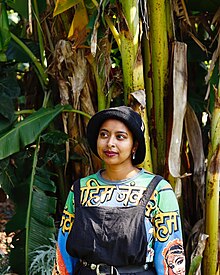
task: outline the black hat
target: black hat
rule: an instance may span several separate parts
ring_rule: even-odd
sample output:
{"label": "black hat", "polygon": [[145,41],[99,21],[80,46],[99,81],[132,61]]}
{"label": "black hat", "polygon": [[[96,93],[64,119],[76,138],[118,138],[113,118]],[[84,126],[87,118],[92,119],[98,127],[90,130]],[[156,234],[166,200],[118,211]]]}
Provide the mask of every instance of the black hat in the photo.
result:
{"label": "black hat", "polygon": [[94,154],[99,157],[97,150],[97,141],[100,127],[106,120],[111,119],[116,119],[122,121],[129,129],[132,133],[135,139],[138,143],[138,147],[135,155],[135,159],[132,159],[132,162],[134,165],[142,163],[144,160],[146,152],[144,133],[145,127],[140,115],[136,112],[130,107],[124,106],[115,107],[103,110],[95,114],[89,121],[87,128],[87,136],[88,142]]}

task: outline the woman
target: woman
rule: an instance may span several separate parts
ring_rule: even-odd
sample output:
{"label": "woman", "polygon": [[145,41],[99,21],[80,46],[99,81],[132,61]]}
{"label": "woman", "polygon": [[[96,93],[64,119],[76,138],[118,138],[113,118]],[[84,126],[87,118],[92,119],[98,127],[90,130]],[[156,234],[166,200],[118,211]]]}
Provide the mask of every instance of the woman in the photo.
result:
{"label": "woman", "polygon": [[145,154],[144,125],[139,114],[134,111],[129,107],[122,106],[115,108],[111,108],[97,113],[90,119],[87,129],[88,142],[92,150],[104,163],[104,168],[96,173],[81,179],[75,182],[69,194],[63,214],[58,240],[57,259],[57,266],[58,274],[79,274],[83,275],[90,274],[135,274],[139,275],[156,274],[179,274],[177,269],[172,269],[168,266],[169,260],[167,251],[172,251],[172,247],[180,247],[181,253],[176,256],[181,258],[182,267],[181,274],[185,274],[185,260],[182,241],[181,225],[178,204],[174,193],[169,183],[162,178],[135,166],[144,162]]}

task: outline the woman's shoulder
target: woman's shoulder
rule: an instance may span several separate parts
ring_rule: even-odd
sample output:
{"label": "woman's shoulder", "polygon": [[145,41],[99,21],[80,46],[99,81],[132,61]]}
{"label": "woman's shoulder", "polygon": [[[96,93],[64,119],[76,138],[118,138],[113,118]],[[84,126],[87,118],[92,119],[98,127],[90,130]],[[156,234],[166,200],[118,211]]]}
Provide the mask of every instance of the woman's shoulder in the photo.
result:
{"label": "woman's shoulder", "polygon": [[97,173],[93,173],[84,177],[77,179],[80,181],[80,185],[82,186],[86,184],[86,183],[89,184],[94,185],[94,184],[99,182],[99,175],[100,171],[95,172]]}
{"label": "woman's shoulder", "polygon": [[170,184],[165,178],[158,174],[153,173],[145,170],[146,169],[142,169],[143,171],[144,172],[140,175],[140,179],[139,179],[142,184],[140,185],[146,185],[146,187],[153,181],[158,181],[156,189],[163,189],[165,188],[172,189],[171,185]]}

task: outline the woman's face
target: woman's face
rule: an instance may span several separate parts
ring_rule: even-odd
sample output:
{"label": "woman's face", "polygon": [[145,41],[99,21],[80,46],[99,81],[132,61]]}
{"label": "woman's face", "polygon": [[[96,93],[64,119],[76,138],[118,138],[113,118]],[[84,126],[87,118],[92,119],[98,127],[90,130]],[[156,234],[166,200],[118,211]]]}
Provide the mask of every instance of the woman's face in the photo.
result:
{"label": "woman's face", "polygon": [[132,163],[131,158],[132,153],[135,149],[132,133],[124,123],[118,120],[114,119],[107,120],[101,125],[97,141],[97,151],[100,157],[105,163],[107,165],[120,165],[125,163],[130,164]]}
{"label": "woman's face", "polygon": [[182,255],[177,254],[176,256],[175,254],[173,255],[168,256],[167,262],[169,267],[172,271],[168,273],[170,274],[174,274],[181,275],[185,274],[185,257]]}

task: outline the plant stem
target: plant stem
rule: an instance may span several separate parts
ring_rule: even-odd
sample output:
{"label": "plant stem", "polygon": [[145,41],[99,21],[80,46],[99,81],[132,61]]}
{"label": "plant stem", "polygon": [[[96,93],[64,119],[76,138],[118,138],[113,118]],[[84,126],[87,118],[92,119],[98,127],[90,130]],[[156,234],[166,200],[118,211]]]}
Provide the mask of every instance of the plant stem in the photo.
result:
{"label": "plant stem", "polygon": [[34,154],[32,170],[30,182],[29,193],[28,205],[27,212],[26,223],[26,227],[25,246],[25,275],[27,275],[30,273],[28,272],[29,266],[29,243],[30,225],[30,220],[32,203],[33,195],[33,187],[36,170],[37,163],[38,159],[38,154],[40,142],[40,136],[37,140],[35,149]]}
{"label": "plant stem", "polygon": [[121,11],[125,18],[121,17],[122,23],[123,21],[124,28],[120,30],[120,32],[116,29],[111,20],[108,16],[105,16],[106,21],[111,30],[116,42],[117,42],[121,54],[122,60],[123,81],[124,87],[124,104],[127,105],[128,101],[128,95],[134,91],[135,84],[134,83],[134,79],[138,79],[134,77],[134,69],[138,51],[139,25],[139,9],[138,0],[133,0],[129,1],[125,0],[120,0],[122,7]]}
{"label": "plant stem", "polygon": [[220,171],[220,115],[220,80],[219,82],[219,86],[216,90],[216,94],[215,107],[212,115],[211,130],[211,142],[209,147],[208,168],[207,172],[206,189],[206,217],[205,221],[206,227],[206,233],[209,237],[207,243],[205,251],[204,264],[204,274],[219,274],[217,270],[218,258],[218,254],[219,216],[219,193]]}
{"label": "plant stem", "polygon": [[82,115],[90,119],[91,117],[92,116],[82,111],[74,109],[64,109],[63,112],[69,113],[67,112],[72,113],[70,112],[75,113],[77,113]]}
{"label": "plant stem", "polygon": [[152,83],[152,88],[153,106],[151,110],[148,110],[148,114],[151,113],[151,118],[154,122],[153,129],[154,131],[152,156],[153,164],[156,173],[163,173],[164,162],[165,158],[165,143],[166,145],[165,136],[164,109],[164,93],[168,79],[168,57],[169,59],[168,51],[167,30],[166,21],[166,17],[165,0],[148,0],[149,8],[150,34],[150,51],[147,55],[151,57],[150,76]]}
{"label": "plant stem", "polygon": [[36,67],[39,74],[39,79],[42,85],[44,91],[48,83],[48,78],[47,74],[44,69],[40,62],[37,58],[27,46],[16,36],[12,33],[11,32],[11,36],[14,41],[21,47],[30,58],[33,62],[35,66]]}
{"label": "plant stem", "polygon": [[37,24],[37,29],[39,45],[40,51],[41,61],[44,67],[46,67],[46,63],[45,52],[43,40],[42,31],[40,23],[40,18],[38,9],[38,5],[36,0],[34,0],[34,7],[35,13]]}

